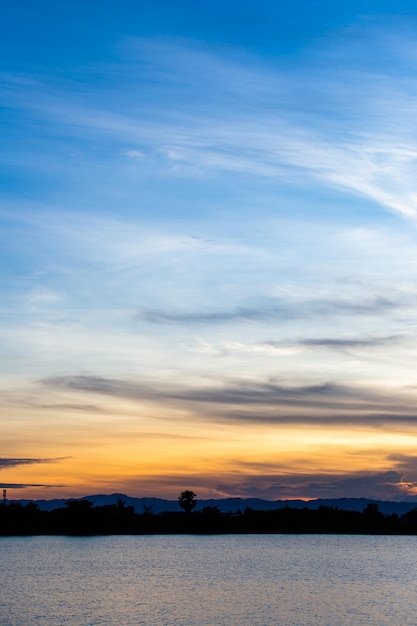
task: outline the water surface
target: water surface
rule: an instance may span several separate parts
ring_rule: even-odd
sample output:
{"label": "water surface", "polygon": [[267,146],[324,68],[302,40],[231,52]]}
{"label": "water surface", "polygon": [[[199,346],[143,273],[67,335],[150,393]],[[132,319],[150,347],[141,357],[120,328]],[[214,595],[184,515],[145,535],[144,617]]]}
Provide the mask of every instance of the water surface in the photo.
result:
{"label": "water surface", "polygon": [[0,539],[1,561],[0,621],[3,626],[36,626],[61,625],[86,626],[191,625],[252,626],[274,624],[282,626],[380,626],[398,624],[404,626],[416,624],[414,607],[416,594],[417,537],[402,536],[272,535],[179,536],[44,537],[6,537]]}

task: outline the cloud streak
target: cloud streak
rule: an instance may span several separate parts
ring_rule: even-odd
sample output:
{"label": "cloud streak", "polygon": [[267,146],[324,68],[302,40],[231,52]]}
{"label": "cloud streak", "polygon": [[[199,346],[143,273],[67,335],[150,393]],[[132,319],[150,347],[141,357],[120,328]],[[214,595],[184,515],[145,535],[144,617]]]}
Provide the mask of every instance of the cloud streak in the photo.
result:
{"label": "cloud streak", "polygon": [[36,484],[28,483],[6,483],[0,482],[0,488],[5,489],[23,489],[35,487],[44,488],[50,488],[61,487],[61,485]]}
{"label": "cloud streak", "polygon": [[0,469],[8,469],[17,467],[25,465],[34,465],[46,463],[53,463],[58,462],[64,460],[69,457],[62,457],[58,458],[0,458]]}
{"label": "cloud streak", "polygon": [[404,305],[387,298],[375,297],[365,301],[350,301],[323,299],[302,301],[294,303],[283,301],[278,304],[255,309],[240,307],[227,311],[208,311],[204,312],[182,311],[168,311],[153,309],[140,309],[136,314],[137,320],[158,324],[190,324],[209,323],[214,324],[240,321],[256,321],[302,319],[320,316],[359,316],[380,315],[385,312],[394,310]]}

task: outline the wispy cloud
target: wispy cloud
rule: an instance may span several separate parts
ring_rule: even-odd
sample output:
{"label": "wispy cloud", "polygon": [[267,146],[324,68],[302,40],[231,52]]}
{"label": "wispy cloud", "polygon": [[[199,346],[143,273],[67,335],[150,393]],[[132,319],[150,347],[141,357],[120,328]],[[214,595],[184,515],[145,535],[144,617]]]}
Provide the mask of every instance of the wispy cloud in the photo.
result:
{"label": "wispy cloud", "polygon": [[260,342],[252,342],[226,341],[222,343],[214,344],[202,344],[198,345],[193,349],[209,354],[230,355],[235,353],[252,354],[264,354],[272,356],[290,356],[306,350],[325,350],[343,353],[353,351],[362,353],[365,350],[369,355],[369,350],[404,344],[403,343],[411,338],[403,335],[394,335],[396,336],[362,338],[358,337],[335,338],[329,337],[305,338],[281,341],[268,340]]}
{"label": "wispy cloud", "polygon": [[[6,89],[3,96],[8,104],[29,109],[36,118],[45,120],[58,134],[64,128],[85,138],[97,135],[125,145],[125,157],[146,162],[150,155],[153,168],[180,173],[233,172],[293,182],[298,185],[309,180],[357,194],[406,217],[415,217],[417,213],[417,188],[415,182],[417,155],[415,144],[417,129],[412,113],[417,101],[417,82],[409,72],[409,49],[416,44],[409,31],[398,24],[391,28],[389,38],[380,26],[367,23],[357,27],[355,38],[349,30],[334,41],[328,39],[321,49],[312,56],[300,60],[298,69],[290,73],[264,65],[255,57],[244,56],[240,61],[209,49],[173,41],[136,41],[135,54],[131,52],[125,66],[136,72],[123,69],[127,96],[119,99],[115,108],[111,83],[90,95],[89,105],[77,94],[73,84],[48,85],[41,79],[15,81],[5,76]],[[396,58],[395,66],[378,64],[378,51],[384,50],[384,58]],[[145,86],[152,105],[137,104]],[[360,35],[366,32],[368,44],[364,50]],[[170,100],[169,116],[164,104]],[[408,46],[401,44],[405,34]]]}

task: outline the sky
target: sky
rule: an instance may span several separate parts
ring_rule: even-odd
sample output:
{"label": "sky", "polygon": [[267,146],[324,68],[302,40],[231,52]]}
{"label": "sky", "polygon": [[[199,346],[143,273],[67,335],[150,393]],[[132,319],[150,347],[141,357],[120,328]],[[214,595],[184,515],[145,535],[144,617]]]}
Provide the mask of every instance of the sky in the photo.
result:
{"label": "sky", "polygon": [[10,499],[69,497],[108,493],[176,498],[183,489],[193,489],[199,498],[256,497],[271,499],[362,497],[390,500],[417,499],[417,0],[319,0],[195,1],[80,0],[16,0],[2,6],[0,49],[0,371],[0,479]]}

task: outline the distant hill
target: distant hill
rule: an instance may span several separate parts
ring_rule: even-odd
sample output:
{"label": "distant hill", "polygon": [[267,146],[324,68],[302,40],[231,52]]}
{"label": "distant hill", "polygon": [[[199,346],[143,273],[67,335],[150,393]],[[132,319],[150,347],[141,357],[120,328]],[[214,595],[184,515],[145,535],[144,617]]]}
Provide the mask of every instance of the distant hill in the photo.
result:
{"label": "distant hill", "polygon": [[[417,507],[417,500],[409,502],[403,502],[381,501],[363,498],[318,499],[309,501],[297,500],[278,500],[272,501],[255,498],[226,498],[222,499],[197,499],[196,511],[208,506],[216,507],[223,512],[232,512],[243,511],[248,507],[257,510],[268,510],[279,509],[284,507],[316,509],[320,506],[330,506],[345,510],[362,511],[370,503],[378,505],[380,511],[385,514],[395,513],[402,515]],[[120,499],[124,500],[127,506],[133,506],[136,513],[142,513],[145,507],[150,507],[155,514],[166,511],[179,511],[178,501],[155,498],[135,498],[122,494],[100,495],[87,496],[79,499],[92,501],[95,506],[114,504]],[[64,499],[40,500],[12,500],[24,505],[34,502],[43,510],[51,510],[63,507],[68,500],[75,500],[75,498],[66,498]]]}

